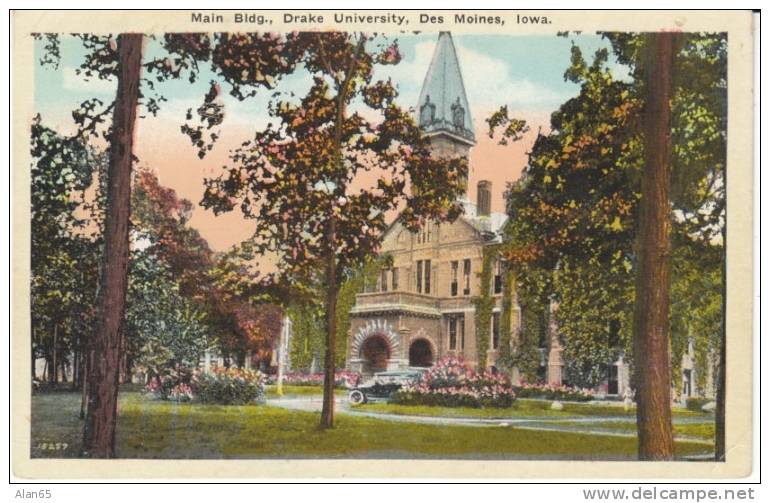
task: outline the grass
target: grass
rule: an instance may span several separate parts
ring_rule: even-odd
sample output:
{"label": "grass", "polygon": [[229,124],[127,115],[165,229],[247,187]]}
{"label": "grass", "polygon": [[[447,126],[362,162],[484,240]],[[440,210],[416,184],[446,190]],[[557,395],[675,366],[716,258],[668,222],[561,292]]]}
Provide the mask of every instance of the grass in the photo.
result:
{"label": "grass", "polygon": [[[162,459],[203,458],[442,458],[485,459],[581,459],[626,460],[636,458],[636,439],[574,433],[530,431],[507,427],[444,426],[413,424],[338,414],[334,430],[318,430],[318,413],[294,411],[268,406],[223,406],[173,403],[151,400],[136,392],[123,392],[120,397],[117,437],[117,456],[123,458],[158,458]],[[76,457],[80,448],[82,423],[78,418],[79,397],[77,393],[36,394],[32,398],[32,457]],[[690,442],[676,442],[677,456],[706,453],[708,449],[701,444]],[[57,443],[67,447],[55,450],[46,447]]]}
{"label": "grass", "polygon": [[[515,401],[511,407],[502,409],[490,408],[448,407],[409,405],[403,405],[388,403],[374,403],[359,405],[354,409],[363,411],[404,415],[444,417],[499,418],[546,417],[551,418],[567,417],[622,416],[635,417],[636,411],[632,409],[625,411],[623,407],[610,405],[581,403],[563,403],[563,410],[551,410],[551,402],[543,400],[520,399]],[[681,409],[674,409],[674,417],[699,417],[708,418],[708,414]]]}
{"label": "grass", "polygon": [[[711,420],[710,422],[694,423],[678,423],[673,424],[674,435],[679,436],[696,438],[705,440],[714,441],[715,435],[715,423]],[[635,422],[618,422],[614,421],[598,422],[588,424],[575,421],[565,421],[557,424],[565,426],[581,426],[587,429],[602,430],[612,430],[622,432],[637,432],[637,426]]]}

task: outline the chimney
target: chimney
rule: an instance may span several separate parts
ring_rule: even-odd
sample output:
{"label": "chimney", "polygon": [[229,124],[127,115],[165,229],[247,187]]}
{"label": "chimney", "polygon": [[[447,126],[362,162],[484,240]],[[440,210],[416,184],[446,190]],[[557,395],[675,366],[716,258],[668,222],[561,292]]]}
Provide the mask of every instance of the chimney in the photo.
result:
{"label": "chimney", "polygon": [[491,193],[492,185],[491,181],[485,180],[478,181],[477,190],[477,216],[490,216],[491,210]]}

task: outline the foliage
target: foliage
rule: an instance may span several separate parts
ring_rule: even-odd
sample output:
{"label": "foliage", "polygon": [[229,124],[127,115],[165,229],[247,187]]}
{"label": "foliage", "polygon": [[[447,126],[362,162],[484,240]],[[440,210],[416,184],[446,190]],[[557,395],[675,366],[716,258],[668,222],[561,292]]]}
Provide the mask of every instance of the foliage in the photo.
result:
{"label": "foliage", "polygon": [[512,324],[512,320],[513,300],[516,295],[515,289],[515,279],[514,272],[506,262],[503,262],[502,293],[500,332],[500,340],[499,355],[497,361],[497,365],[501,368],[511,370],[514,365],[513,357]]}
{"label": "foliage", "polygon": [[396,403],[408,405],[429,405],[453,407],[490,407],[503,408],[510,407],[516,396],[507,377],[501,373],[496,374],[486,371],[479,373],[475,371],[460,358],[449,356],[444,358],[424,374],[417,383],[404,386],[393,395],[392,400]]}
{"label": "foliage", "polygon": [[[40,116],[35,116],[31,129],[31,154],[33,161],[31,168],[31,294],[32,352],[34,357],[45,357],[49,362],[49,377],[53,380],[57,374],[50,367],[57,356],[60,363],[72,350],[78,360],[85,348],[85,335],[92,323],[99,260],[99,232],[102,220],[101,203],[103,196],[101,189],[101,176],[106,165],[106,157],[101,153],[78,138],[67,138],[44,126]],[[95,187],[95,194],[89,199],[86,192]],[[74,368],[78,362],[71,362]]]}
{"label": "foliage", "polygon": [[205,315],[194,302],[181,294],[179,285],[167,266],[154,255],[150,249],[133,252],[129,273],[129,282],[124,330],[129,353],[133,357],[138,369],[142,369],[151,375],[164,375],[166,371],[180,366],[195,367],[203,353],[209,346],[208,331],[204,321]]}
{"label": "foliage", "polygon": [[307,372],[310,371],[314,358],[319,365],[324,347],[324,332],[323,315],[320,306],[309,303],[293,302],[287,309],[288,315],[292,322],[292,336],[290,340],[289,357],[292,368]]}
{"label": "foliage", "polygon": [[160,399],[181,402],[195,401],[201,403],[227,405],[243,405],[256,402],[263,403],[265,398],[264,386],[265,382],[264,375],[258,371],[245,370],[233,367],[229,368],[214,367],[207,372],[200,369],[190,370],[184,367],[178,367],[173,371],[153,379],[146,386],[145,391]]}
{"label": "foliage", "polygon": [[566,386],[555,386],[548,384],[531,384],[525,383],[518,386],[513,386],[517,397],[522,399],[527,398],[533,398],[549,400],[569,401],[582,402],[593,400],[595,398],[589,389]]}
{"label": "foliage", "polygon": [[499,247],[494,245],[483,247],[482,270],[480,280],[480,295],[473,299],[475,306],[475,310],[474,314],[475,318],[477,351],[478,365],[480,369],[486,369],[489,363],[487,360],[490,343],[490,335],[492,312],[495,302],[491,289],[492,267],[498,256]]}
{"label": "foliage", "polygon": [[[571,63],[564,78],[580,85],[580,92],[552,114],[549,132],[538,134],[521,180],[509,188],[506,256],[516,265],[525,329],[528,322],[528,283],[538,283],[558,304],[558,321],[571,381],[588,386],[603,378],[601,366],[623,349],[626,361],[632,360],[629,343],[635,260],[635,245],[644,139],[638,119],[645,105],[641,62],[642,34],[605,33],[614,59],[629,70],[628,78],[616,78],[609,66],[610,51],[601,48],[588,63],[579,47],[573,44]],[[721,312],[719,273],[723,257],[725,140],[726,136],[726,39],[724,34],[688,33],[677,55],[677,77],[672,105],[672,191],[673,257],[671,326],[672,362],[676,371],[688,339],[695,335],[699,362],[705,362],[718,346]],[[508,116],[508,109],[501,108],[488,122],[491,135],[500,130],[504,139],[518,140],[524,125]]]}
{"label": "foliage", "polygon": [[[334,251],[340,272],[360,264],[377,251],[386,225],[385,214],[406,202],[401,218],[410,228],[417,228],[424,219],[455,219],[462,211],[455,198],[461,191],[460,179],[467,169],[462,159],[439,160],[432,158],[428,141],[422,137],[410,114],[394,105],[396,90],[391,82],[372,81],[372,70],[376,65],[390,63],[384,56],[392,49],[371,47],[379,41],[373,37],[336,32],[321,33],[301,33],[288,42],[296,47],[299,64],[313,77],[313,83],[307,95],[298,102],[285,93],[277,93],[269,106],[269,113],[276,120],[231,154],[231,164],[220,177],[207,180],[203,204],[218,213],[229,211],[238,206],[244,215],[256,222],[254,245],[258,253],[270,252],[277,255],[278,269],[288,274],[301,273],[321,263],[328,255],[328,220],[333,215],[337,223]],[[372,186],[353,189],[352,184],[363,171],[379,174]],[[407,180],[413,185],[411,195],[405,192]],[[357,109],[352,114],[347,111],[354,103]],[[372,122],[364,117],[377,117]]]}
{"label": "foliage", "polygon": [[[283,383],[287,385],[296,386],[311,386],[316,387],[323,385],[324,373],[315,373],[311,374],[302,372],[288,372],[283,377]],[[361,379],[361,375],[355,372],[347,371],[335,371],[334,381],[337,388],[349,388],[357,385]],[[277,375],[273,374],[268,379],[268,384],[275,384],[277,381]]]}
{"label": "foliage", "polygon": [[555,274],[555,283],[560,295],[560,301],[556,315],[560,333],[563,339],[565,371],[568,382],[579,387],[594,388],[606,380],[610,366],[618,359],[619,354],[631,355],[631,327],[634,285],[632,278],[609,275],[603,267],[586,265],[565,259]]}
{"label": "foliage", "polygon": [[356,302],[356,295],[364,290],[365,285],[375,284],[382,269],[388,269],[392,264],[392,257],[381,255],[374,259],[368,259],[364,264],[349,271],[339,288],[336,309],[337,322],[336,327],[337,331],[335,339],[336,347],[335,353],[336,359],[336,368],[344,368],[349,346],[349,334],[351,325],[350,312]]}
{"label": "foliage", "polygon": [[687,410],[695,411],[697,412],[701,412],[706,404],[711,403],[713,400],[707,398],[689,397],[686,401],[686,406]]}
{"label": "foliage", "polygon": [[203,403],[213,403],[225,405],[241,405],[256,402],[264,402],[265,395],[264,390],[265,379],[261,372],[242,369],[232,367],[228,368],[214,367],[208,372],[204,372],[199,369],[192,374],[191,385],[195,399]]}

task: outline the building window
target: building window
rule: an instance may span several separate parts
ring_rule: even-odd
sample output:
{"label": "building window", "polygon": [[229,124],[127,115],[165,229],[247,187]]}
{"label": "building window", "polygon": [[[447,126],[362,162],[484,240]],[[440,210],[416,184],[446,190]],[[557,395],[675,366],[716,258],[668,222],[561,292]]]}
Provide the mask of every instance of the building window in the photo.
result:
{"label": "building window", "polygon": [[449,350],[458,350],[458,344],[460,350],[464,349],[465,337],[465,322],[464,315],[450,315],[448,320],[449,326]]}
{"label": "building window", "polygon": [[417,261],[416,274],[416,285],[417,293],[422,293],[422,289],[423,267],[423,263],[422,259]]}
{"label": "building window", "polygon": [[393,270],[392,268],[392,290],[395,291],[398,289],[398,268],[394,268]]}
{"label": "building window", "polygon": [[387,292],[388,290],[388,273],[387,269],[383,269],[381,272],[381,291],[383,292]]}
{"label": "building window", "polygon": [[458,261],[451,261],[451,286],[450,284],[451,291],[451,296],[457,296],[458,292],[458,273],[459,265]]}
{"label": "building window", "polygon": [[496,312],[492,314],[492,320],[491,343],[491,347],[494,351],[499,349],[500,335],[500,312]]}
{"label": "building window", "polygon": [[431,260],[425,260],[424,269],[424,283],[425,289],[424,293],[430,294],[431,290]]}
{"label": "building window", "polygon": [[463,295],[470,295],[470,287],[471,265],[471,259],[465,259],[463,263],[464,263],[463,269],[464,279],[464,286]]}
{"label": "building window", "polygon": [[494,294],[498,294],[502,293],[502,262],[500,257],[497,257],[495,264],[494,287]]}

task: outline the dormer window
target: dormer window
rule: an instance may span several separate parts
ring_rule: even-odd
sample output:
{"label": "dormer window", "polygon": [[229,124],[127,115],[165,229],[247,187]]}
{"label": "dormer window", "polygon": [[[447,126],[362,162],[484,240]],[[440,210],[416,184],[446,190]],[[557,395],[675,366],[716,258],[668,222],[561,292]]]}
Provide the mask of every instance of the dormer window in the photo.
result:
{"label": "dormer window", "polygon": [[453,125],[458,129],[464,129],[464,122],[465,111],[463,107],[460,102],[460,98],[458,97],[451,107]]}
{"label": "dormer window", "polygon": [[426,95],[426,99],[424,103],[420,109],[420,126],[427,126],[433,123],[435,119],[435,115],[436,107],[430,100],[430,95]]}

